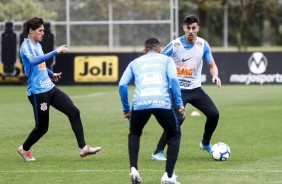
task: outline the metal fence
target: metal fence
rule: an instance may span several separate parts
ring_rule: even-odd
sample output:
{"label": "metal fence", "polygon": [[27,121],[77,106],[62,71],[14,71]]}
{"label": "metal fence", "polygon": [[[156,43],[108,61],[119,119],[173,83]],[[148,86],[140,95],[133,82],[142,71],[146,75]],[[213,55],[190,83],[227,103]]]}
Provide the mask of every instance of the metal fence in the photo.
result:
{"label": "metal fence", "polygon": [[[51,22],[51,30],[55,35],[55,46],[66,44],[70,47],[72,51],[87,52],[104,51],[108,52],[121,51],[139,51],[143,46],[146,39],[150,37],[156,37],[164,44],[168,43],[169,41],[178,36],[178,0],[64,0],[34,0],[34,2],[42,5],[47,11],[56,13],[57,17],[55,21],[45,20]],[[22,22],[14,22],[16,32],[20,33],[22,29]],[[4,22],[0,22],[0,32],[3,27]]]}

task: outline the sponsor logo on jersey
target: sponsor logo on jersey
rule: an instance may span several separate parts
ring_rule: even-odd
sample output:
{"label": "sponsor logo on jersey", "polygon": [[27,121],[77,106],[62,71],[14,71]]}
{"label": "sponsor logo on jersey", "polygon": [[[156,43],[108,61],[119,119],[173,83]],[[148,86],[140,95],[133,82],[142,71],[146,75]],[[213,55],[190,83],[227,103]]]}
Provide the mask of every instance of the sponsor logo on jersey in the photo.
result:
{"label": "sponsor logo on jersey", "polygon": [[41,88],[43,89],[50,88],[52,86],[52,82],[50,78],[45,78],[45,79],[40,81],[39,83]]}
{"label": "sponsor logo on jersey", "polygon": [[176,68],[177,70],[177,75],[180,76],[192,76],[193,72],[193,69],[192,68],[188,69],[184,68]]}
{"label": "sponsor logo on jersey", "polygon": [[174,43],[174,47],[179,47],[180,45],[180,43]]}
{"label": "sponsor logo on jersey", "polygon": [[188,87],[189,87],[191,83],[191,82],[192,81],[188,80],[179,79],[180,87],[185,87],[183,88]]}
{"label": "sponsor logo on jersey", "polygon": [[46,63],[44,62],[39,64],[38,63],[38,68],[39,70],[47,68],[46,67]]}
{"label": "sponsor logo on jersey", "polygon": [[202,46],[202,44],[199,40],[198,42],[197,40],[196,45]]}
{"label": "sponsor logo on jersey", "polygon": [[185,62],[191,59],[191,57],[186,59],[182,58],[182,62]]}
{"label": "sponsor logo on jersey", "polygon": [[116,56],[76,56],[74,59],[74,81],[77,82],[116,82],[118,79],[118,57]]}
{"label": "sponsor logo on jersey", "polygon": [[148,72],[150,73],[145,73],[140,76],[140,84],[141,86],[155,84],[162,84],[162,77],[160,73],[156,72]]}
{"label": "sponsor logo on jersey", "polygon": [[165,106],[166,105],[165,101],[161,100],[149,100],[147,101],[141,101],[136,104],[138,106],[146,106],[151,105],[158,106],[162,107],[160,106]]}
{"label": "sponsor logo on jersey", "polygon": [[144,88],[146,89],[141,89],[140,92],[140,96],[157,96],[161,95],[161,93],[160,88]]}

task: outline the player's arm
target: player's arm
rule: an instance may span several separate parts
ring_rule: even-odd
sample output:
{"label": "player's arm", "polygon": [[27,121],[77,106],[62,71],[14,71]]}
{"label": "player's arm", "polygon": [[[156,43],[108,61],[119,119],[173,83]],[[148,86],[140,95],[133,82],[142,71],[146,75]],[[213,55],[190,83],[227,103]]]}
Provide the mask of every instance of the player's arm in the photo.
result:
{"label": "player's arm", "polygon": [[122,104],[123,110],[124,119],[125,118],[130,118],[130,107],[128,99],[128,85],[132,79],[133,77],[133,73],[131,63],[127,66],[127,67],[122,76],[119,83],[119,92]]}
{"label": "player's arm", "polygon": [[69,49],[65,46],[67,45],[63,45],[57,48],[57,49],[46,54],[41,56],[38,56],[34,53],[35,52],[29,49],[27,49],[27,53],[29,54],[26,55],[28,59],[31,64],[32,65],[34,66],[44,62],[49,59],[53,57],[57,54],[63,53],[67,51]]}
{"label": "player's arm", "polygon": [[166,55],[170,57],[173,53],[173,49],[172,42],[171,42],[161,51],[161,55],[162,54]]}
{"label": "player's arm", "polygon": [[208,64],[210,69],[210,72],[212,76],[212,82],[216,84],[217,87],[221,87],[221,81],[219,77],[218,76],[218,69],[214,61],[213,62],[209,62]]}
{"label": "player's arm", "polygon": [[52,81],[56,82],[59,81],[59,80],[61,77],[62,72],[58,73],[55,73],[50,70],[47,68],[48,75],[52,80]]}
{"label": "player's arm", "polygon": [[205,41],[204,46],[204,58],[205,60],[208,64],[210,71],[210,72],[212,76],[212,82],[216,84],[217,87],[221,87],[221,81],[219,77],[218,76],[218,69],[216,64],[213,58],[210,47],[208,43],[208,42]]}
{"label": "player's arm", "polygon": [[27,57],[31,65],[34,66],[42,63],[51,58],[57,54],[57,51],[55,50],[53,51],[41,56],[37,56],[33,53],[31,51],[29,55],[27,55]]}

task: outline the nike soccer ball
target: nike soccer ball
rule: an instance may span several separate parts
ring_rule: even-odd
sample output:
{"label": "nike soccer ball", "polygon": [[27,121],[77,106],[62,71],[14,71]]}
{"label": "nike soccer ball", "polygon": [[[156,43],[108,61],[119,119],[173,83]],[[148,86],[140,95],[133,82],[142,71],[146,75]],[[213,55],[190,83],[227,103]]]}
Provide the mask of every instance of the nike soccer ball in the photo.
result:
{"label": "nike soccer ball", "polygon": [[216,143],[212,146],[211,153],[212,158],[217,161],[223,161],[228,160],[228,157],[229,159],[231,153],[230,149],[228,145],[222,142],[218,142]]}

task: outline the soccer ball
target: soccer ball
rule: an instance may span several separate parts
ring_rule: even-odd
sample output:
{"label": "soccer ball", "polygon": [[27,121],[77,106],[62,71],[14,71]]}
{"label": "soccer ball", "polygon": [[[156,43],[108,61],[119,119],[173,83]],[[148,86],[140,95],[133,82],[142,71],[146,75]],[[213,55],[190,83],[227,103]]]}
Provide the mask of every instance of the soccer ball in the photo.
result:
{"label": "soccer ball", "polygon": [[228,145],[222,142],[218,142],[216,143],[212,146],[211,153],[212,158],[217,161],[223,161],[228,160],[228,157],[229,159],[231,153],[230,149]]}

